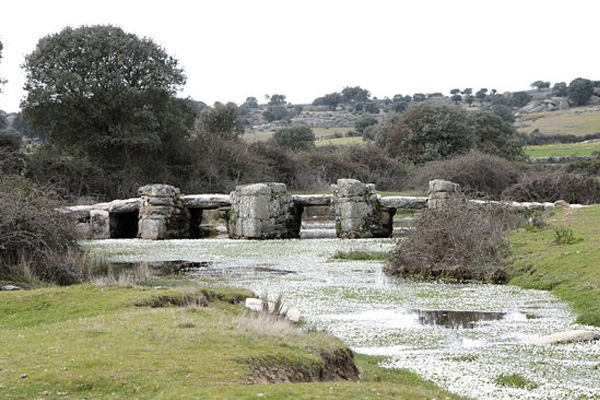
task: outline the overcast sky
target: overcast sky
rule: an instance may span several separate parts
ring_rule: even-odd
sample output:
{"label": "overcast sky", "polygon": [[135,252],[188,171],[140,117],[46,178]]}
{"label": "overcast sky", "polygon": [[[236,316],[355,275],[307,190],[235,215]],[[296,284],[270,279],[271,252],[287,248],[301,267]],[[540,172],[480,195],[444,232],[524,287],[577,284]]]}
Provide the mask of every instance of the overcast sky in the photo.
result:
{"label": "overcast sky", "polygon": [[62,0],[14,0],[0,5],[0,41],[5,45],[0,65],[0,76],[9,81],[0,94],[0,110],[18,111],[25,75],[20,67],[26,55],[34,50],[39,38],[59,31],[66,26],[113,24],[139,36],[149,37],[180,61],[189,78],[181,95],[208,103],[233,101],[240,104],[251,95],[263,103],[265,94],[283,94],[294,104],[309,103],[317,97],[351,86],[361,86],[379,98],[403,94],[442,92],[447,95],[452,88],[494,88],[501,92],[527,89],[534,80],[568,83],[576,77],[600,80],[599,21],[600,2],[593,0],[319,0],[259,0],[161,1],[105,0],[98,2]]}

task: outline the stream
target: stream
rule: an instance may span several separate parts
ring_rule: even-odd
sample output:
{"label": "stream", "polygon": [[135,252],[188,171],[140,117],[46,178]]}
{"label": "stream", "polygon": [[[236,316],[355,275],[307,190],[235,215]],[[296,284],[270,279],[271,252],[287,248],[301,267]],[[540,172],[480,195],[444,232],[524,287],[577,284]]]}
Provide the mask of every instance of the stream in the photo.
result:
{"label": "stream", "polygon": [[[385,356],[382,366],[390,368],[407,368],[453,392],[476,399],[542,399],[546,400],[585,399],[600,399],[600,342],[553,345],[535,345],[528,342],[536,337],[561,331],[586,328],[574,324],[574,316],[565,305],[548,292],[522,289],[514,286],[501,285],[425,283],[387,277],[382,272],[382,262],[336,261],[331,258],[336,252],[353,250],[382,251],[390,250],[398,239],[313,239],[258,241],[219,239],[148,241],[133,239],[116,239],[83,243],[90,251],[112,262],[149,262],[181,260],[195,262],[185,274],[202,284],[244,287],[274,300],[281,293],[285,305],[299,310],[309,326],[329,332],[342,340],[358,353]],[[503,386],[494,381],[502,374],[520,374],[536,384],[535,389],[520,389]],[[327,235],[318,234],[311,237],[322,237]]]}

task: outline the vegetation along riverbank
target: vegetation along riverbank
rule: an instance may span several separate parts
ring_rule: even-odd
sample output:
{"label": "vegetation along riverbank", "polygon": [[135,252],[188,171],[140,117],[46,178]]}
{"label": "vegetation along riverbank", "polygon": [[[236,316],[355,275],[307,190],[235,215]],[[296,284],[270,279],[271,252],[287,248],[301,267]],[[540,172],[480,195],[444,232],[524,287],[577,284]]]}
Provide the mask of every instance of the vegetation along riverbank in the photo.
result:
{"label": "vegetation along riverbank", "polygon": [[560,209],[546,219],[546,224],[537,228],[530,226],[512,231],[509,236],[511,247],[511,254],[508,261],[509,272],[512,277],[510,283],[529,288],[549,290],[570,304],[577,316],[578,323],[600,326],[600,228],[597,222],[600,218],[600,206],[594,205],[581,208]]}
{"label": "vegetation along riverbank", "polygon": [[[192,398],[221,399],[255,399],[262,396],[271,399],[370,399],[393,398],[413,399],[434,398],[461,399],[406,371],[383,369],[377,366],[379,359],[361,356],[353,360],[350,350],[334,337],[315,331],[304,331],[289,323],[268,315],[244,314],[240,302],[252,293],[241,290],[199,288],[186,281],[162,278],[139,285],[122,285],[102,286],[86,284],[0,293],[0,352],[0,388],[5,399],[43,398],[48,400],[84,398],[105,399],[188,399]],[[290,382],[309,382],[301,384],[281,384]]]}

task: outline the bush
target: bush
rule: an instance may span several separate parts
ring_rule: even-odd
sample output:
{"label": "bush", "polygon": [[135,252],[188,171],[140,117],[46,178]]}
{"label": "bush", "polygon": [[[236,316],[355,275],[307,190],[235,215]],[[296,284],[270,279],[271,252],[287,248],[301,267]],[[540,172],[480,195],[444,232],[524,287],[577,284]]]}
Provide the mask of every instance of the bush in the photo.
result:
{"label": "bush", "polygon": [[[407,174],[407,167],[395,159],[386,156],[383,150],[371,144],[331,147],[319,147],[309,153],[298,154],[296,159],[302,159],[303,163],[297,163],[304,166],[304,170],[299,170],[296,174],[296,182],[305,186],[296,188],[306,190],[315,189],[326,189],[340,178],[350,178],[359,180],[366,183],[374,183],[379,190],[398,190],[403,187]],[[318,187],[308,187],[319,183]]]}
{"label": "bush", "polygon": [[0,132],[0,176],[4,176],[14,174],[19,174],[23,171],[25,163],[24,157],[20,152],[21,140],[20,136]]}
{"label": "bush", "polygon": [[600,158],[595,158],[593,159],[580,159],[568,164],[566,167],[566,172],[584,174],[594,176],[600,176]]}
{"label": "bush", "polygon": [[568,245],[580,243],[584,239],[574,235],[572,228],[560,227],[555,229],[554,230],[555,236],[555,240],[554,240],[556,244],[561,244]]}
{"label": "bush", "polygon": [[114,185],[118,182],[116,178],[110,179],[107,172],[100,168],[87,158],[67,155],[50,146],[45,146],[40,148],[27,159],[27,177],[38,184],[47,187],[52,187],[53,191],[65,199],[71,200],[82,197],[90,197],[103,199],[124,194],[108,185]]}
{"label": "bush", "polygon": [[46,194],[29,181],[20,177],[0,178],[0,275],[7,279],[19,280],[25,278],[31,278],[63,285],[78,282],[81,278],[81,259],[82,253],[77,244],[72,228],[67,220],[56,210],[56,204],[46,198]]}
{"label": "bush", "polygon": [[278,146],[294,150],[305,150],[315,146],[315,135],[312,129],[308,126],[294,126],[296,127],[283,128],[276,131],[273,136],[273,140]]}
{"label": "bush", "polygon": [[416,277],[427,279],[439,279],[455,281],[476,281],[500,283],[507,280],[507,273],[503,261],[507,247],[504,235],[508,229],[517,225],[519,219],[515,213],[499,206],[476,206],[458,197],[448,200],[442,208],[427,209],[416,219],[414,228],[408,235],[407,239],[397,244],[384,268],[385,274]]}
{"label": "bush", "polygon": [[418,168],[411,177],[410,186],[414,188],[427,188],[428,182],[434,179],[444,179],[460,184],[462,192],[472,197],[489,198],[494,199],[499,198],[503,191],[518,181],[519,170],[517,165],[500,157],[475,151],[447,160],[427,163]]}
{"label": "bush", "polygon": [[569,173],[560,171],[543,174],[527,175],[521,178],[518,183],[508,188],[502,193],[502,197],[506,199],[523,202],[554,202],[559,200],[563,200],[569,203],[592,204],[600,202],[600,182],[596,179],[587,175]]}

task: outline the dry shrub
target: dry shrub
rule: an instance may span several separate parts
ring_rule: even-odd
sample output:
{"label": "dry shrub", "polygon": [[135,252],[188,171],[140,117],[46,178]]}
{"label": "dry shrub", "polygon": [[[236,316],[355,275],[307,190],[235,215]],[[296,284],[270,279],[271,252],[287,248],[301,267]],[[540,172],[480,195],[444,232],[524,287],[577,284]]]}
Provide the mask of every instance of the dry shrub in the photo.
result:
{"label": "dry shrub", "polygon": [[416,170],[411,178],[411,185],[415,188],[426,188],[429,181],[436,179],[444,179],[460,184],[462,192],[472,197],[476,196],[481,198],[498,199],[504,190],[518,181],[519,170],[516,164],[503,158],[473,150],[468,153],[447,160],[430,162],[425,164]]}
{"label": "dry shrub", "polygon": [[233,325],[237,329],[245,334],[251,333],[259,337],[267,337],[271,339],[277,339],[284,340],[301,334],[301,332],[293,323],[286,319],[280,318],[272,313],[261,312],[261,313],[246,314],[234,320]]}
{"label": "dry shrub", "polygon": [[442,208],[424,210],[422,214],[416,219],[414,228],[405,240],[398,243],[385,267],[385,274],[416,277],[426,279],[438,279],[456,281],[478,281],[500,283],[508,279],[503,263],[506,247],[505,234],[507,230],[519,223],[520,219],[514,212],[498,205],[475,205],[458,196],[448,200]]}
{"label": "dry shrub", "polygon": [[588,204],[592,204],[600,202],[600,182],[596,179],[588,175],[568,173],[561,171],[556,171],[548,173],[524,176],[519,182],[505,190],[501,195],[506,199],[523,202],[554,202],[558,200],[563,200],[569,203]]}
{"label": "dry shrub", "polygon": [[154,276],[152,269],[146,264],[138,264],[132,269],[117,271],[112,271],[108,270],[102,274],[87,273],[90,275],[90,283],[97,286],[129,287],[139,285],[147,282],[153,278]]}
{"label": "dry shrub", "polygon": [[78,246],[70,222],[56,210],[56,204],[45,197],[45,193],[26,179],[16,176],[0,178],[0,275],[10,279],[32,278],[64,285],[78,282],[81,278],[82,259],[84,255]]}

